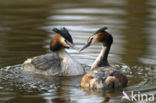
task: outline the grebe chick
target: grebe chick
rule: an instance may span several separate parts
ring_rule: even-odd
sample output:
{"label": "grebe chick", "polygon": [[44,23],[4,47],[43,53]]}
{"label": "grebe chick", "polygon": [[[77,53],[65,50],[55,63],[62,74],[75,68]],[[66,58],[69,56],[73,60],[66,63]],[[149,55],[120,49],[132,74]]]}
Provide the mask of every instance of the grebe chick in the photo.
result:
{"label": "grebe chick", "polygon": [[108,28],[104,27],[98,30],[91,36],[89,38],[86,45],[79,51],[81,51],[93,44],[98,43],[99,43],[103,44],[103,48],[102,48],[101,52],[91,67],[91,71],[86,74],[82,77],[81,83],[81,87],[88,88],[121,88],[127,86],[128,81],[126,76],[124,76],[121,72],[116,70],[116,69],[111,67],[108,62],[107,60],[108,56],[111,46],[112,42],[113,44],[113,39],[112,35],[105,31]]}
{"label": "grebe chick", "polygon": [[81,75],[85,73],[85,71],[82,67],[80,63],[78,62],[68,54],[65,50],[65,48],[69,48],[74,46],[73,41],[71,36],[66,28],[61,28],[60,30],[56,28],[55,28],[52,30],[56,33],[52,38],[50,44],[50,50],[53,52],[51,53],[39,56],[29,59],[28,59],[22,64],[22,68],[24,71],[41,74],[47,75],[58,76],[68,76]]}

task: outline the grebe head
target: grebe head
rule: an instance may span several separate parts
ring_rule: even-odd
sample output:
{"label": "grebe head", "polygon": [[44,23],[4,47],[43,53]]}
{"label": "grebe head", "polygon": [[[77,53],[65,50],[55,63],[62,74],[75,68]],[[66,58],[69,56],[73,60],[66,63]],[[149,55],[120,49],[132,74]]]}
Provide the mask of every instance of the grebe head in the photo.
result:
{"label": "grebe head", "polygon": [[107,28],[108,27],[103,27],[99,29],[94,33],[94,34],[89,37],[87,43],[79,50],[81,51],[93,44],[100,43],[104,45],[105,46],[111,46],[112,42],[113,44],[113,39],[112,35],[105,31]]}
{"label": "grebe head", "polygon": [[51,40],[50,45],[50,50],[54,51],[53,52],[66,48],[71,48],[69,47],[73,48],[74,46],[72,38],[67,29],[63,27],[64,28],[59,29],[55,28],[53,28],[53,31],[56,33]]}

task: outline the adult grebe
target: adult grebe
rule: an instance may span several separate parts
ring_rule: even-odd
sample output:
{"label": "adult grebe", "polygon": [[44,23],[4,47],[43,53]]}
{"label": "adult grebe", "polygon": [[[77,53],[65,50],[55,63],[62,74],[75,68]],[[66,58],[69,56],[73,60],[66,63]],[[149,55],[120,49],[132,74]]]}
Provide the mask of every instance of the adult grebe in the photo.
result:
{"label": "adult grebe", "polygon": [[56,33],[51,40],[50,45],[50,51],[51,49],[52,53],[47,54],[31,58],[32,59],[28,59],[22,64],[22,68],[24,71],[36,73],[47,75],[58,76],[66,76],[81,75],[85,73],[85,71],[82,67],[81,64],[71,57],[65,50],[65,48],[73,47],[73,41],[71,36],[66,28],[61,28],[60,30],[56,28],[55,28],[52,30]]}
{"label": "adult grebe", "polygon": [[92,70],[83,76],[82,80],[81,81],[81,87],[92,88],[121,88],[126,86],[128,82],[127,77],[123,75],[120,71],[118,71],[110,66],[107,60],[108,54],[110,50],[111,44],[113,43],[113,39],[112,35],[105,31],[108,28],[104,27],[98,30],[91,36],[89,38],[86,45],[84,45],[84,46],[80,51],[84,50],[86,48],[92,44],[99,43],[103,44],[103,48],[102,48],[101,52],[91,67]]}

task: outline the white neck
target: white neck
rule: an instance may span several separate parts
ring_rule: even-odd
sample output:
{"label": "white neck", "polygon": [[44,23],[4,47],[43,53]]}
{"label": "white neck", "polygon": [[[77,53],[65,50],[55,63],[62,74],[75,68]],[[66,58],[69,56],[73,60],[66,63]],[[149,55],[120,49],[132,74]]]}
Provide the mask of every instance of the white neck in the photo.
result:
{"label": "white neck", "polygon": [[71,58],[71,56],[63,49],[62,49],[58,51],[57,50],[56,54],[60,60],[63,60],[65,58]]}
{"label": "white neck", "polygon": [[62,71],[61,72],[65,75],[81,75],[85,73],[85,72],[80,63],[78,62],[73,58],[63,49],[61,50],[56,52],[56,54],[60,60],[61,61],[61,65],[62,69],[61,67]]}
{"label": "white neck", "polygon": [[98,67],[106,66],[110,66],[107,59],[110,48],[110,46],[103,46],[103,47],[99,55],[95,61],[94,62],[92,66],[91,65],[91,69]]}

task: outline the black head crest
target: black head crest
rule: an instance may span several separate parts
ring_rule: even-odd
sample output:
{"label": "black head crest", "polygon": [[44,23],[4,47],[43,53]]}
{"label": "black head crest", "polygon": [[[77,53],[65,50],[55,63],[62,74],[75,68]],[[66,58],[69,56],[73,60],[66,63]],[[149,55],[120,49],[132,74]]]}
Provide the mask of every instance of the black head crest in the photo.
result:
{"label": "black head crest", "polygon": [[95,32],[95,34],[100,32],[104,32],[107,28],[108,29],[107,27],[103,27],[99,29]]}
{"label": "black head crest", "polygon": [[71,36],[68,31],[65,27],[61,28],[60,30],[56,28],[51,29],[56,33],[60,34],[62,36],[67,40],[73,44],[73,41]]}

